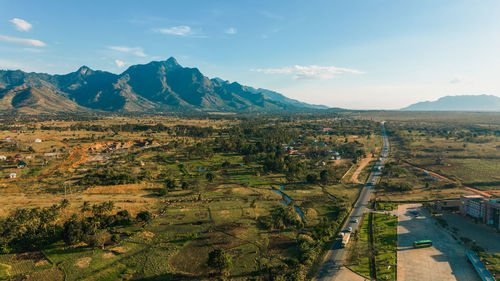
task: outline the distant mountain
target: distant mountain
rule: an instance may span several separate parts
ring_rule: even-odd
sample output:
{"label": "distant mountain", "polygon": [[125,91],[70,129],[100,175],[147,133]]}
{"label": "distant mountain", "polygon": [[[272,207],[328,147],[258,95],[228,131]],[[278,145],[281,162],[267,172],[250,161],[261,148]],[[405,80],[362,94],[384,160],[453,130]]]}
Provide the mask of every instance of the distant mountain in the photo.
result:
{"label": "distant mountain", "polygon": [[210,79],[205,76],[196,68],[183,67],[172,57],[165,61],[154,61],[147,64],[133,65],[119,75],[103,71],[93,70],[88,67],[84,66],[74,72],[63,75],[52,75],[40,73],[27,73],[19,70],[13,71],[0,71],[0,112],[42,113],[100,111],[115,112],[198,112],[202,111],[249,112],[296,111],[327,108],[327,107],[307,104],[286,97],[276,92],[244,86],[234,82],[230,83],[219,78]]}
{"label": "distant mountain", "polygon": [[[322,109],[328,109],[329,107],[328,106],[320,105],[310,104],[293,99],[287,97],[277,92],[265,89],[260,88],[256,89],[252,87],[248,86],[244,86],[247,90],[253,93],[258,94],[263,94],[266,98],[286,104],[296,106],[301,108]],[[213,78],[212,80],[217,82],[220,83],[228,83],[228,81],[225,81],[220,78]]]}
{"label": "distant mountain", "polygon": [[491,95],[462,95],[460,96],[446,96],[441,98],[436,101],[428,101],[416,103],[402,109],[400,110],[407,111],[472,111],[493,112],[500,111],[500,97],[495,96]]}

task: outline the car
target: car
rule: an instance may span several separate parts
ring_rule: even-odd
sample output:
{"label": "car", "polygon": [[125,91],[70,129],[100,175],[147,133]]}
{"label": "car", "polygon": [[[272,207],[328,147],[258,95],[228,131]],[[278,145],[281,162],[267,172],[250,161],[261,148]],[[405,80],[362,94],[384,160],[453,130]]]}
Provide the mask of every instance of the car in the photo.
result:
{"label": "car", "polygon": [[360,220],[356,219],[355,218],[354,223],[358,223],[359,221]]}
{"label": "car", "polygon": [[352,227],[348,227],[347,232],[351,232],[352,231]]}

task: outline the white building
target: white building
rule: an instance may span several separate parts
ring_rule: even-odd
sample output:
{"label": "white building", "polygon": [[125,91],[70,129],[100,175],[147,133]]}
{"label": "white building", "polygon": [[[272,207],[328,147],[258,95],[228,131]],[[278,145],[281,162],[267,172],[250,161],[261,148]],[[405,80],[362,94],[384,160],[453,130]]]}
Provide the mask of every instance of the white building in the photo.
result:
{"label": "white building", "polygon": [[36,143],[41,143],[42,141],[42,140],[38,138],[33,141]]}
{"label": "white building", "polygon": [[8,158],[4,155],[0,155],[0,160],[5,160]]}
{"label": "white building", "polygon": [[16,178],[17,176],[17,174],[15,173],[11,173],[10,175],[9,173],[9,178]]}

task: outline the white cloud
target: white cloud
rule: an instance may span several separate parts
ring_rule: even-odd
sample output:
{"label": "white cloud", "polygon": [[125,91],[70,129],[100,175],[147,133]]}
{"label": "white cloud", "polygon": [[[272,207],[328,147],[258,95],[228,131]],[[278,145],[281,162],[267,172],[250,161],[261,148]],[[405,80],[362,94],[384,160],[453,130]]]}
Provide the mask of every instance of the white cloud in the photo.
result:
{"label": "white cloud", "polygon": [[330,79],[335,77],[341,74],[347,73],[352,74],[364,74],[361,71],[352,69],[335,67],[336,66],[316,66],[318,65],[304,66],[296,65],[291,67],[276,68],[260,69],[253,69],[252,71],[260,72],[267,74],[292,74],[294,80],[317,79]]}
{"label": "white cloud", "polygon": [[18,18],[13,18],[13,19],[9,21],[14,24],[17,30],[22,31],[28,31],[32,28],[32,24],[22,19]]}
{"label": "white cloud", "polygon": [[121,68],[126,65],[126,63],[122,61],[117,59],[117,60],[114,61],[117,66],[117,67]]}
{"label": "white cloud", "polygon": [[39,40],[33,39],[29,39],[13,37],[8,36],[0,35],[0,40],[8,42],[16,43],[33,46],[38,47],[42,47],[46,45],[45,43]]}
{"label": "white cloud", "polygon": [[119,46],[108,46],[108,49],[120,52],[129,53],[133,54],[140,57],[145,57],[148,55],[146,55],[141,47],[137,47]]}
{"label": "white cloud", "polygon": [[155,33],[156,32],[173,35],[182,36],[187,36],[191,34],[193,32],[192,31],[191,27],[187,26],[176,26],[168,28],[164,28],[154,29]]}
{"label": "white cloud", "polygon": [[231,27],[225,30],[226,35],[227,34],[231,34],[232,35],[237,33],[237,29],[233,27]]}

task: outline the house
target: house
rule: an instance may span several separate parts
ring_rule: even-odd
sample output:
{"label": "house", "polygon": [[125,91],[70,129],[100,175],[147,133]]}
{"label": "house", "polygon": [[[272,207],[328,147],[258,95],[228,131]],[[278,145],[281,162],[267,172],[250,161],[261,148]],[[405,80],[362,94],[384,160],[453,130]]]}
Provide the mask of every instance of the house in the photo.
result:
{"label": "house", "polygon": [[36,143],[40,143],[43,141],[41,139],[37,138],[33,141]]}
{"label": "house", "polygon": [[4,155],[0,155],[0,160],[5,160],[8,158]]}
{"label": "house", "polygon": [[19,161],[17,164],[17,168],[23,168],[27,167],[27,163],[23,161]]}
{"label": "house", "polygon": [[4,140],[4,142],[11,142],[12,138],[9,136],[7,136]]}
{"label": "house", "polygon": [[10,173],[9,176],[9,178],[13,179],[11,178],[16,178],[17,176],[17,174],[15,173]]}

